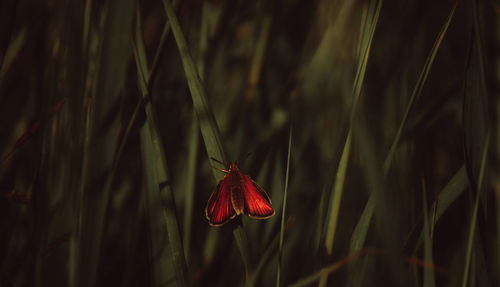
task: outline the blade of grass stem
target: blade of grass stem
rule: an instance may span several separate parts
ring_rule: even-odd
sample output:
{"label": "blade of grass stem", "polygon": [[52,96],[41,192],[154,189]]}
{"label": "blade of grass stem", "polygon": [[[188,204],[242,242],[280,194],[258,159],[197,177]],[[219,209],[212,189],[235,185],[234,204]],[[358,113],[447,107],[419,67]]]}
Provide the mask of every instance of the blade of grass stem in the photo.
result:
{"label": "blade of grass stem", "polygon": [[[82,40],[82,50],[86,52],[88,52],[90,38],[89,37],[90,33],[90,29],[92,6],[92,1],[90,0],[86,0],[85,3],[84,12]],[[88,53],[84,55],[88,58]]]}
{"label": "blade of grass stem", "polygon": [[352,126],[353,120],[355,116],[357,108],[357,104],[360,96],[366,71],[366,68],[376,28],[380,14],[381,8],[384,0],[375,0],[370,2],[371,6],[367,14],[367,18],[366,23],[365,30],[363,34],[360,51],[361,51],[360,57],[357,68],[356,73],[355,79],[353,83],[352,93],[353,103],[351,107],[350,118],[349,124],[350,124],[349,130]]}
{"label": "blade of grass stem", "polygon": [[198,151],[199,147],[199,127],[197,122],[194,118],[194,113],[193,118],[190,134],[190,139],[187,163],[187,169],[185,195],[184,229],[184,234],[183,238],[184,246],[184,250],[186,262],[189,262],[190,242],[191,238],[192,220],[192,216],[196,213],[193,209],[194,205],[194,194],[195,184],[197,165]]}
{"label": "blade of grass stem", "polygon": [[[191,56],[183,33],[178,20],[172,7],[168,0],[163,0],[164,7],[180,54],[192,100],[198,119],[208,158],[214,158],[228,165],[226,155],[223,148],[220,132],[207,96],[196,66]],[[246,236],[240,220],[235,220],[233,226],[233,234],[244,263],[247,275],[249,269],[251,270],[248,254],[248,246]],[[219,172],[213,169],[213,175],[217,181],[221,176]]]}
{"label": "blade of grass stem", "polygon": [[[457,5],[456,1],[450,12],[428,56],[411,96],[404,116],[392,144],[388,154],[384,162],[383,173],[387,176],[394,153],[397,147],[409,113],[414,103],[415,99],[419,97],[437,52],[440,46],[453,17]],[[372,216],[373,217],[375,202],[374,193],[371,193],[361,216],[351,238],[350,252],[353,252],[360,249],[364,244]]]}
{"label": "blade of grass stem", "polygon": [[342,194],[345,178],[346,171],[347,171],[349,155],[350,153],[351,131],[349,131],[342,155],[340,160],[335,182],[332,192],[333,195],[331,201],[330,206],[333,207],[330,214],[330,218],[328,222],[327,232],[326,237],[326,243],[325,243],[328,255],[331,255],[333,250],[333,246],[336,229],[342,196]]}
{"label": "blade of grass stem", "polygon": [[[75,224],[76,228],[75,236],[73,236],[70,242],[70,266],[69,283],[70,287],[77,286],[79,271],[78,272],[79,264],[79,251],[82,236],[82,232],[84,201],[84,196],[87,185],[86,181],[82,180],[77,192],[77,203],[76,220]],[[92,105],[87,102],[86,111],[82,119],[84,122],[84,133],[81,153],[82,151],[82,160],[80,178],[85,179],[87,178],[89,157],[89,150],[92,126]],[[89,73],[87,77],[91,77]]]}
{"label": "blade of grass stem", "polygon": [[[477,185],[477,180],[481,162],[482,149],[489,120],[488,97],[487,99],[488,90],[486,85],[483,49],[481,25],[480,20],[482,12],[477,1],[467,1],[466,7],[470,9],[472,16],[472,24],[465,68],[464,95],[462,118],[464,131],[463,135],[465,148],[466,166],[473,185]],[[488,201],[485,192],[481,198],[482,207],[485,217],[488,209]]]}
{"label": "blade of grass stem", "polygon": [[[366,68],[371,48],[383,1],[370,1],[370,8],[367,14],[367,19],[363,34],[360,51],[360,56],[352,89],[352,96],[353,102],[351,108],[347,137],[344,146],[343,151],[335,179],[335,183],[333,186],[333,195],[329,210],[331,211],[329,220],[327,223],[327,233],[325,241],[325,246],[329,255],[332,254],[334,237],[336,230],[340,205],[347,167],[347,163],[351,142],[351,137],[353,124],[365,76]],[[329,272],[323,270],[319,285],[326,286]]]}
{"label": "blade of grass stem", "polygon": [[416,99],[419,97],[422,91],[428,75],[433,64],[435,57],[450,24],[457,6],[458,2],[455,2],[444,24],[435,41],[430,53],[427,58],[423,68],[420,74],[415,87],[410,98],[404,115],[394,139],[390,148],[383,167],[384,173],[387,174],[389,170],[395,152],[400,140],[402,133],[407,121],[410,112]]}
{"label": "blade of grass stem", "polygon": [[[433,220],[435,224],[441,217],[453,202],[464,192],[469,185],[468,175],[464,163],[439,193],[437,199],[437,206],[435,216]],[[425,227],[420,231],[419,242],[425,234]]]}
{"label": "blade of grass stem", "polygon": [[[427,264],[433,264],[432,253],[432,243],[430,231],[429,214],[427,203],[426,190],[425,181],[423,177],[422,179],[423,214],[424,220],[424,259]],[[424,277],[423,286],[428,287],[435,286],[435,281],[434,270],[431,268],[424,268]]]}
{"label": "blade of grass stem", "polygon": [[[334,184],[332,194],[330,205],[331,206],[329,219],[328,221],[327,232],[325,242],[325,246],[327,250],[327,253],[330,257],[332,254],[334,241],[338,219],[343,190],[344,182],[347,169],[351,143],[351,130],[350,128],[347,138],[342,155],[340,160],[339,165]],[[326,276],[322,276],[319,283],[319,286],[326,286],[327,282],[328,274],[326,270],[324,270]]]}
{"label": "blade of grass stem", "polygon": [[[196,164],[198,155],[199,139],[199,126],[195,114],[193,114],[193,119],[191,125],[189,150],[188,153],[188,161],[186,181],[185,201],[184,224],[184,235],[183,239],[186,262],[189,262],[192,221],[194,201],[194,194],[196,171]],[[207,33],[207,24],[205,23],[207,19],[205,11],[206,3],[204,3],[203,6],[202,18],[200,28],[200,43],[199,47],[200,53],[197,64],[200,77],[202,80],[204,77],[204,53],[206,49]],[[168,20],[166,23],[169,24]]]}
{"label": "blade of grass stem", "polygon": [[[171,259],[173,264],[179,285],[183,286],[187,286],[187,270],[178,223],[175,211],[175,204],[173,192],[169,183],[169,176],[160,134],[158,128],[158,122],[156,114],[150,101],[148,101],[149,96],[147,86],[148,88],[147,76],[149,73],[147,69],[147,63],[142,62],[146,60],[144,44],[142,38],[141,29],[137,27],[135,41],[132,41],[135,59],[138,72],[139,84],[142,96],[145,101],[145,107],[147,119],[144,127],[146,131],[140,136],[151,137],[151,145],[145,149],[151,149],[155,155],[154,166],[157,177],[150,180],[155,180],[154,185],[156,194],[153,194],[153,198],[160,198],[163,205],[163,211],[171,255]],[[159,268],[163,267],[160,264]]]}
{"label": "blade of grass stem", "polygon": [[489,143],[490,134],[488,132],[486,137],[485,144],[481,160],[481,164],[479,176],[477,185],[476,190],[476,195],[474,207],[471,221],[469,230],[467,247],[466,254],[465,266],[464,270],[462,283],[462,287],[466,287],[468,282],[468,278],[470,269],[471,257],[477,219],[477,215],[479,207],[480,195],[483,188],[483,183],[486,165]]}
{"label": "blade of grass stem", "polygon": [[[258,262],[252,273],[249,277],[249,286],[254,286],[256,281],[264,267],[266,262],[269,260],[276,250],[278,250],[281,233],[281,230],[279,234],[275,235],[268,245],[264,253],[260,257]],[[295,221],[294,217],[290,217],[286,220],[284,228],[285,232],[291,228]]]}
{"label": "blade of grass stem", "polygon": [[[79,267],[78,282],[83,286],[95,286],[96,282],[106,217],[106,213],[109,200],[112,180],[110,171],[112,167],[117,146],[115,133],[118,129],[119,121],[116,110],[121,88],[124,84],[128,53],[128,36],[132,27],[132,23],[135,1],[111,1],[106,8],[106,14],[104,26],[103,41],[99,58],[98,74],[94,94],[93,124],[91,134],[92,140],[88,154],[88,169],[84,180],[92,184],[87,184],[84,198],[81,239],[79,243]],[[99,193],[92,192],[96,185],[104,186]]]}
{"label": "blade of grass stem", "polygon": [[26,40],[26,28],[23,28],[12,40],[9,44],[5,52],[5,56],[3,58],[3,62],[0,57],[0,85],[1,85],[9,69],[14,62],[17,56],[21,50]]}
{"label": "blade of grass stem", "polygon": [[278,264],[277,275],[276,286],[280,287],[280,281],[282,261],[283,247],[285,228],[285,220],[286,212],[287,196],[289,179],[290,161],[291,154],[292,134],[292,125],[290,128],[288,148],[287,163],[285,181],[285,187],[283,197],[283,205],[280,232],[279,250],[278,257]]}
{"label": "blade of grass stem", "polygon": [[443,215],[446,210],[462,193],[467,187],[469,183],[465,166],[463,164],[460,168],[439,194],[438,197],[436,216],[436,222]]}
{"label": "blade of grass stem", "polygon": [[[188,85],[193,101],[194,108],[197,114],[201,131],[205,144],[207,152],[209,158],[214,158],[228,165],[221,138],[218,126],[203,85],[196,66],[191,56],[183,33],[177,18],[171,5],[168,0],[163,0],[164,7],[174,36],[176,41],[183,65]],[[219,172],[214,169],[213,173],[217,179],[221,176]]]}
{"label": "blade of grass stem", "polygon": [[[148,86],[148,91],[151,92],[152,85],[153,81],[153,77],[156,75],[159,65],[161,59],[164,53],[165,49],[163,49],[170,31],[170,22],[166,21],[163,28],[161,38],[160,36],[160,41],[152,63],[151,69],[148,74],[147,80]],[[176,7],[179,1],[175,1],[173,5]]]}
{"label": "blade of grass stem", "polygon": [[[170,232],[165,226],[166,221],[164,208],[162,207],[159,190],[160,175],[157,166],[157,156],[152,137],[150,126],[145,123],[140,130],[140,143],[143,174],[144,176],[144,199],[142,200],[148,226],[149,248],[149,265],[151,281],[153,285],[161,285],[170,280],[171,276],[178,277],[175,268],[174,259],[168,249],[173,247],[169,240],[165,240],[165,231]],[[182,278],[176,278],[176,285],[182,285]]]}

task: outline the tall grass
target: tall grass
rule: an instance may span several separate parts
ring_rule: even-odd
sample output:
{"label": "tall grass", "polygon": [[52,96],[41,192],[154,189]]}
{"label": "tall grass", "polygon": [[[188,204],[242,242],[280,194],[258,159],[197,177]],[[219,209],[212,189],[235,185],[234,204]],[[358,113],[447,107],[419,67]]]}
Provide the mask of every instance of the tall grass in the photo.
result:
{"label": "tall grass", "polygon": [[[500,284],[499,209],[499,114],[496,61],[498,41],[496,7],[489,1],[274,1],[87,1],[79,2],[35,2],[3,1],[0,5],[0,161],[0,286],[469,286],[496,286]],[[261,221],[241,215],[222,227],[210,227],[205,217],[205,204],[224,173],[212,167],[225,169],[232,160],[269,193],[277,216]]]}

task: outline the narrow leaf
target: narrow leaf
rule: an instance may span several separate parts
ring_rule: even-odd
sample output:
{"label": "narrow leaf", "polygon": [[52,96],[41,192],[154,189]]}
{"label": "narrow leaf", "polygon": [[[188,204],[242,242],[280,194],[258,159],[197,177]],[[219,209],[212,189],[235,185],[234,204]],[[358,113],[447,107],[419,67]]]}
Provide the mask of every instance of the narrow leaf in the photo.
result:
{"label": "narrow leaf", "polygon": [[[428,74],[433,63],[436,54],[440,46],[453,17],[457,5],[457,1],[452,8],[428,56],[409,101],[406,111],[384,163],[383,170],[384,174],[387,175],[394,154],[407,120],[407,118],[416,98],[420,95]],[[351,252],[359,250],[364,244],[372,216],[373,217],[375,201],[375,194],[371,193],[368,200],[361,217],[353,233],[350,249]]]}
{"label": "narrow leaf", "polygon": [[284,242],[285,224],[286,208],[289,178],[290,162],[291,153],[292,135],[292,126],[290,126],[289,141],[288,147],[287,164],[285,180],[285,187],[283,197],[283,205],[281,222],[280,233],[279,249],[278,258],[278,264],[277,277],[276,286],[279,287],[280,285],[280,280],[282,263],[283,245]]}

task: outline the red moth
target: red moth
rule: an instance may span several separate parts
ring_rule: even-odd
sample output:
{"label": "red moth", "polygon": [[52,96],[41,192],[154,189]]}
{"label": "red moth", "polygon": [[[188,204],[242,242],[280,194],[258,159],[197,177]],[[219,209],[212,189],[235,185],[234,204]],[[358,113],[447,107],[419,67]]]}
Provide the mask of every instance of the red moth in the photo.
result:
{"label": "red moth", "polygon": [[213,226],[220,226],[226,223],[237,215],[245,214],[253,218],[264,219],[271,217],[275,214],[274,210],[271,205],[271,200],[265,191],[253,180],[248,176],[241,172],[236,162],[230,164],[229,170],[220,170],[226,173],[225,177],[219,182],[209,199],[205,210],[207,219],[209,220],[209,224]]}

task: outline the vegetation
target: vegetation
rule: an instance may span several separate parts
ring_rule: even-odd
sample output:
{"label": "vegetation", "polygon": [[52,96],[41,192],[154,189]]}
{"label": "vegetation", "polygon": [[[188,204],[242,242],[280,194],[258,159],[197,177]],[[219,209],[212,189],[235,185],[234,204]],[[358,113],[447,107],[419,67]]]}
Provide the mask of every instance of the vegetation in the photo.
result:
{"label": "vegetation", "polygon": [[[427,286],[498,286],[500,282],[500,129],[498,4],[483,0],[443,1],[322,1],[189,1],[153,0],[19,1],[9,0],[0,2],[0,244],[0,286]],[[276,215],[266,221],[240,216],[221,227],[210,227],[204,213],[208,198],[232,160],[270,194]]]}

